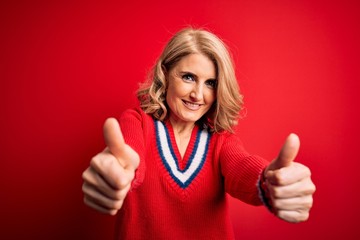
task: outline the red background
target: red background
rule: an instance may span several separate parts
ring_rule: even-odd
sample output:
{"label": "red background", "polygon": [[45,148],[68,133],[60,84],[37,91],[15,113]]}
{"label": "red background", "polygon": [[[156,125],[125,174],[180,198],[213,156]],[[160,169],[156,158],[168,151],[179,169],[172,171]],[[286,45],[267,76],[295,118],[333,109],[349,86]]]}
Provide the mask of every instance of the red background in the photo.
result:
{"label": "red background", "polygon": [[0,210],[0,239],[112,239],[114,218],[100,214],[85,207],[82,201],[81,173],[87,167],[91,157],[104,148],[101,129],[104,119],[110,116],[118,116],[124,109],[136,105],[134,93],[172,33],[189,24],[208,28],[223,38],[233,52],[239,82],[245,96],[247,116],[240,124],[240,134],[248,150],[269,159],[275,157],[288,133],[297,132],[303,143],[297,160],[311,167],[317,190],[310,220],[301,224],[289,224],[276,219],[263,208],[252,207],[238,201],[231,200],[231,212],[237,239],[358,239],[359,195],[358,175],[360,164],[358,151],[359,137],[359,101],[356,94],[359,90],[359,58],[360,54],[359,5],[356,1],[269,1],[265,0],[223,1],[219,0],[201,1],[182,0],[179,4],[168,1],[133,1],[100,3],[92,1],[77,4],[64,1],[4,1],[0,5]]}

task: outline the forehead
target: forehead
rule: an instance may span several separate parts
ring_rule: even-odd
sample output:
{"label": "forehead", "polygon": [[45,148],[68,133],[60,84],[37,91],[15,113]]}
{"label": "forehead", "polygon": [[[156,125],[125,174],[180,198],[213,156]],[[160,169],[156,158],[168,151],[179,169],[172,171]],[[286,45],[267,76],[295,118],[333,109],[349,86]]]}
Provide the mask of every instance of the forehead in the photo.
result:
{"label": "forehead", "polygon": [[216,71],[214,63],[210,59],[210,58],[205,55],[197,53],[193,54],[191,54],[184,57],[177,63],[173,69],[175,71],[178,73],[181,72],[189,72],[201,77],[208,79],[215,79],[216,77]]}

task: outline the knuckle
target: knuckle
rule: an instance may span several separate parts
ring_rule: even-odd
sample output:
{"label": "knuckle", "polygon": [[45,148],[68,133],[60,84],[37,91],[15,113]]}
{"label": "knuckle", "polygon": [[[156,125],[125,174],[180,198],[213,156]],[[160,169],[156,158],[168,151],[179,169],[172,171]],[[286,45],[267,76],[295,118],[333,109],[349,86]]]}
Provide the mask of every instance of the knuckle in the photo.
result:
{"label": "knuckle", "polygon": [[89,186],[96,187],[98,185],[97,176],[93,174],[95,173],[90,172],[90,170],[83,173],[83,191],[84,189],[88,189],[91,187]]}
{"label": "knuckle", "polygon": [[82,186],[82,189],[83,193],[86,193],[87,189],[85,182]]}
{"label": "knuckle", "polygon": [[84,194],[85,197],[89,200],[90,197],[91,199],[95,197],[93,196],[97,196],[95,195],[97,194],[95,190],[88,185],[83,185],[82,190]]}
{"label": "knuckle", "polygon": [[287,212],[283,211],[278,211],[276,215],[278,216],[276,217],[280,217],[279,218],[289,222],[293,222],[291,215],[290,216]]}
{"label": "knuckle", "polygon": [[310,177],[311,176],[311,172],[310,168],[309,168],[306,166],[304,166],[304,171],[307,177],[308,175]]}
{"label": "knuckle", "polygon": [[304,191],[304,195],[311,195],[316,191],[316,187],[310,179],[310,182]]}
{"label": "knuckle", "polygon": [[294,223],[298,223],[307,220],[307,215],[306,213],[302,213],[295,211],[289,211],[291,212],[285,211],[279,211],[277,215],[280,218],[288,222]]}
{"label": "knuckle", "polygon": [[90,184],[93,181],[94,177],[94,173],[92,168],[90,167],[88,167],[82,174],[82,180],[86,183]]}
{"label": "knuckle", "polygon": [[100,159],[96,158],[92,158],[90,162],[90,166],[89,168],[93,171],[98,172],[101,166],[100,163]]}
{"label": "knuckle", "polygon": [[121,190],[125,189],[126,188],[127,188],[131,181],[131,179],[125,174],[120,174],[115,178],[117,179],[114,179],[116,184],[119,188]]}
{"label": "knuckle", "polygon": [[100,162],[99,155],[95,155],[97,156],[92,157],[90,161],[90,165],[92,166],[96,165],[95,166],[99,165],[99,160]]}
{"label": "knuckle", "polygon": [[279,198],[281,195],[281,190],[277,187],[273,187],[270,189],[271,195],[272,193],[273,198]]}
{"label": "knuckle", "polygon": [[86,169],[82,174],[82,179],[85,181],[87,181],[88,175],[88,169]]}
{"label": "knuckle", "polygon": [[311,188],[310,186],[311,190],[310,188],[311,193],[315,193],[316,191],[316,187],[314,183],[312,181]]}
{"label": "knuckle", "polygon": [[119,209],[112,209],[107,212],[108,214],[113,216],[117,214],[118,210]]}
{"label": "knuckle", "polygon": [[311,171],[310,168],[305,165],[298,163],[296,163],[297,169],[296,167],[297,171],[298,171],[304,176],[309,176],[311,175]]}
{"label": "knuckle", "polygon": [[279,170],[275,172],[274,177],[274,179],[277,185],[285,185],[286,183],[286,174],[285,169],[279,169]]}
{"label": "knuckle", "polygon": [[125,183],[124,179],[120,178],[122,177],[118,177],[115,179],[114,180],[116,187],[117,188],[120,190],[124,189],[126,187],[126,183]]}
{"label": "knuckle", "polygon": [[114,198],[120,200],[126,199],[125,198],[127,194],[127,191],[123,190],[119,190],[121,191],[116,191],[115,195],[114,193]]}
{"label": "knuckle", "polygon": [[305,205],[306,209],[311,209],[313,205],[313,199],[314,198],[310,197],[306,199]]}
{"label": "knuckle", "polygon": [[135,171],[131,171],[133,170],[129,171],[128,171],[126,175],[127,177],[127,181],[128,185],[131,184],[132,180],[133,181],[135,177]]}
{"label": "knuckle", "polygon": [[121,208],[123,204],[123,200],[118,200],[120,201],[115,201],[113,202],[111,207],[112,209],[117,211],[117,210],[121,209]]}
{"label": "knuckle", "polygon": [[307,210],[306,212],[302,212],[299,216],[297,220],[299,221],[297,222],[302,222],[308,220],[309,216],[309,212]]}
{"label": "knuckle", "polygon": [[102,152],[93,157],[92,158],[90,162],[90,165],[96,168],[107,168],[112,166],[114,158],[110,157],[113,155]]}
{"label": "knuckle", "polygon": [[282,205],[281,200],[273,200],[272,202],[272,206],[273,208],[279,210],[277,209],[281,209]]}
{"label": "knuckle", "polygon": [[92,194],[92,189],[89,184],[85,183],[82,185],[82,190],[85,196],[88,196]]}

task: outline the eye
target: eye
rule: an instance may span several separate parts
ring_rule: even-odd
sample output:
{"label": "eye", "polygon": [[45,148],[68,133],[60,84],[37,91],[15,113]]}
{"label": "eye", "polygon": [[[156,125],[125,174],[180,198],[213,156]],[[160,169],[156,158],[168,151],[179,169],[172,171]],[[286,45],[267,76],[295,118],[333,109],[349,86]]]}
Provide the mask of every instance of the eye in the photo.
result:
{"label": "eye", "polygon": [[207,80],[205,84],[211,88],[214,88],[214,90],[217,86],[217,81],[215,80]]}
{"label": "eye", "polygon": [[186,81],[194,81],[195,79],[194,75],[192,74],[187,73],[187,74],[182,75],[182,79]]}

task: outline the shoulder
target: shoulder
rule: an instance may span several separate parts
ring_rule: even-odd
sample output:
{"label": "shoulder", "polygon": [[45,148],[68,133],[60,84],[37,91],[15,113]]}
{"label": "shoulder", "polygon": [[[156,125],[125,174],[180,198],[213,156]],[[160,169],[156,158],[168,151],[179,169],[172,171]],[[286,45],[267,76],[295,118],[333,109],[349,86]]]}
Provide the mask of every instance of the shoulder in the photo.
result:
{"label": "shoulder", "polygon": [[126,110],[122,113],[120,117],[120,121],[138,121],[142,122],[144,121],[148,121],[152,120],[152,116],[146,113],[139,107],[133,107],[135,108],[130,108]]}
{"label": "shoulder", "polygon": [[213,132],[211,133],[212,135],[217,141],[226,142],[235,140],[240,141],[240,138],[238,134],[236,133],[232,133],[227,131],[223,131],[221,132]]}
{"label": "shoulder", "polygon": [[153,130],[154,125],[154,121],[152,116],[146,113],[139,107],[134,107],[136,108],[131,108],[124,111],[121,115],[119,119],[120,125],[122,129],[127,129],[130,131],[129,134],[134,134],[130,132],[143,132],[143,134],[148,134],[148,132]]}
{"label": "shoulder", "polygon": [[227,131],[223,131],[219,133],[212,133],[212,137],[216,147],[219,151],[224,152],[231,151],[235,149],[237,149],[237,151],[246,152],[244,145],[238,133],[231,133]]}

